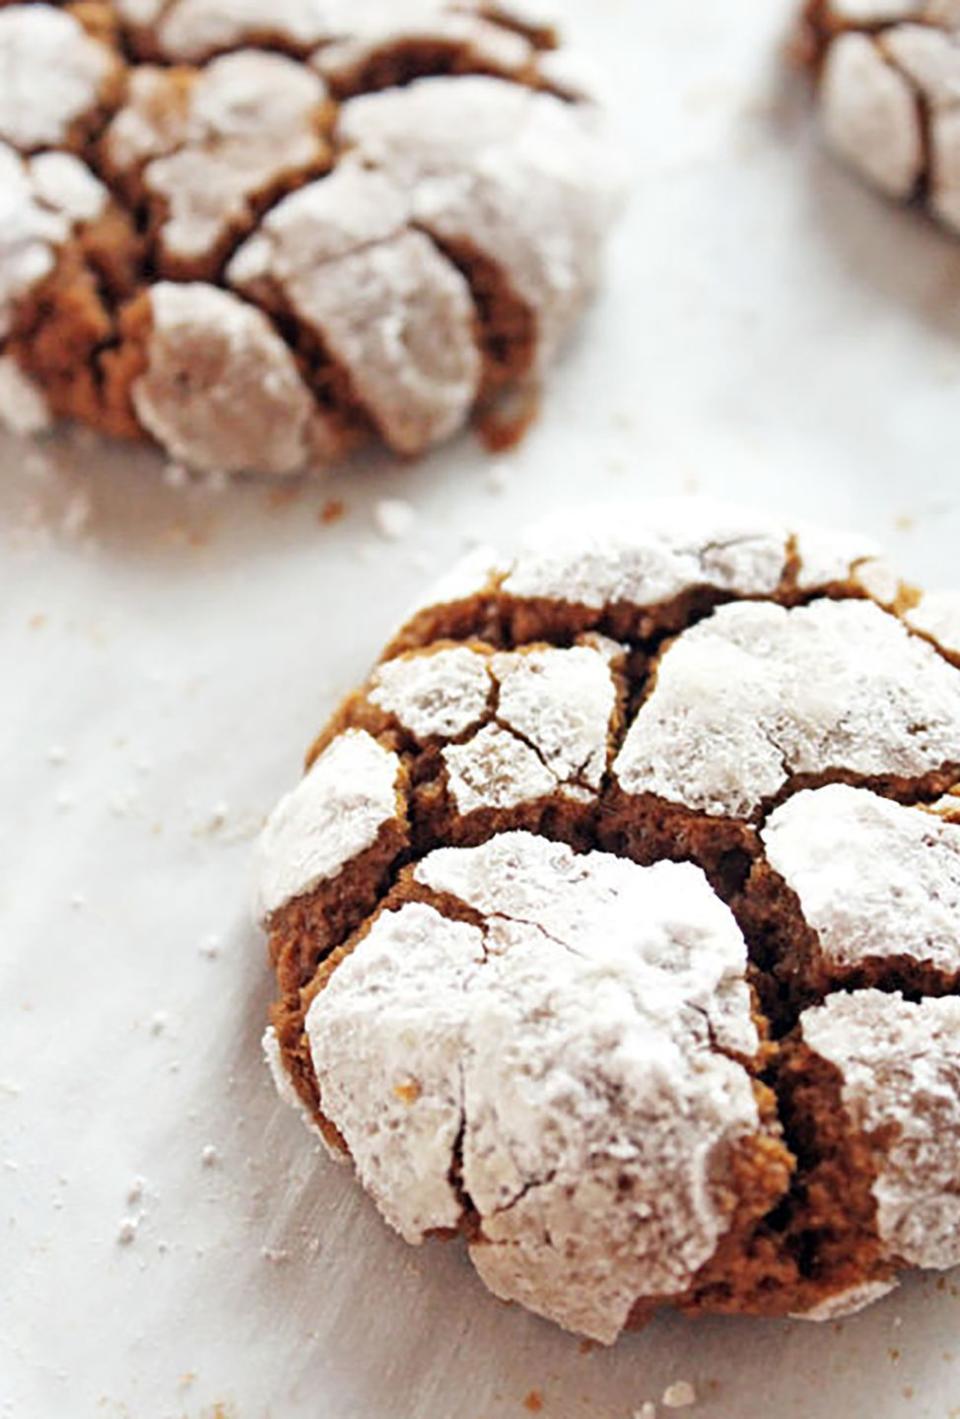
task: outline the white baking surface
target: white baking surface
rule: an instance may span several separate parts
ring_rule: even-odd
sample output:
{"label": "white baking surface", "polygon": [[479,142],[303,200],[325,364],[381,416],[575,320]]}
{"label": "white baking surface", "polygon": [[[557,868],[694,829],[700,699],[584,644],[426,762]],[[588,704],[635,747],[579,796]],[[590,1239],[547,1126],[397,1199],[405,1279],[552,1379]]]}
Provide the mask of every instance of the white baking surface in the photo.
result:
{"label": "white baking surface", "polygon": [[[549,388],[540,423],[520,450],[493,465],[469,437],[415,468],[363,467],[283,501],[255,481],[223,490],[167,487],[157,458],[74,439],[46,445],[42,457],[7,439],[0,449],[0,716],[3,800],[0,835],[0,1415],[23,1419],[223,1419],[523,1419],[527,1394],[540,1392],[544,1419],[627,1419],[677,1379],[697,1386],[696,1419],[960,1416],[960,1309],[955,1281],[918,1280],[862,1317],[830,1325],[663,1319],[609,1351],[583,1352],[576,1339],[486,1296],[455,1244],[409,1249],[387,1231],[345,1171],[320,1157],[295,1116],[276,1102],[257,1045],[270,988],[259,936],[248,922],[250,841],[266,810],[297,777],[301,753],[337,698],[363,674],[408,599],[473,537],[501,537],[552,501],[695,489],[867,530],[888,543],[906,572],[939,588],[955,579],[959,533],[960,244],[864,193],[816,152],[801,96],[779,91],[773,55],[790,7],[784,1],[570,0],[558,7],[609,74],[638,190],[613,250],[604,296]],[[375,503],[386,496],[408,499],[417,514],[407,535],[390,543],[376,530]],[[324,527],[317,513],[330,496],[346,500],[344,521]]]}

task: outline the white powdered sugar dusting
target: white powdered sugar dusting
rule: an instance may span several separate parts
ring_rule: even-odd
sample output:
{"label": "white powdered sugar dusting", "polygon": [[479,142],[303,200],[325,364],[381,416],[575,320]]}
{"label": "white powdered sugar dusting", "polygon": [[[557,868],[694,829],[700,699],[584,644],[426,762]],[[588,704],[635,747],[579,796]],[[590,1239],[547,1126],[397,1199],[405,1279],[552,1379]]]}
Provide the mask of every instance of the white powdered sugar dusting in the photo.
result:
{"label": "white powdered sugar dusting", "polygon": [[296,1112],[314,1140],[320,1143],[329,1158],[340,1165],[350,1162],[347,1154],[341,1149],[333,1146],[301,1099],[294,1086],[283,1061],[281,1049],[275,1028],[268,1025],[261,1040],[263,1055],[274,1086],[281,1101]]}
{"label": "white powdered sugar dusting", "polygon": [[348,160],[333,173],[285,199],[266,219],[260,231],[242,246],[228,268],[229,282],[251,295],[268,298],[275,289],[305,325],[320,336],[331,355],[348,374],[353,390],[387,441],[395,450],[413,454],[447,437],[465,421],[479,391],[482,367],[476,340],[474,307],[465,278],[424,234],[407,226],[408,199],[390,175],[371,172]]}
{"label": "white powdered sugar dusting", "polygon": [[557,780],[536,750],[500,725],[490,723],[464,744],[447,746],[442,754],[447,776],[447,786],[460,814],[465,815],[484,809],[507,810],[547,797],[557,789]]}
{"label": "white powdered sugar dusting", "polygon": [[805,1312],[792,1313],[791,1318],[821,1323],[842,1319],[855,1314],[889,1295],[898,1288],[897,1280],[875,1280],[861,1283],[829,1296],[818,1304]]}
{"label": "white powdered sugar dusting", "polygon": [[465,814],[481,809],[509,809],[559,791],[562,796],[590,800],[599,788],[607,766],[608,738],[617,700],[606,643],[495,654],[488,661],[489,673],[497,689],[496,722],[485,726],[468,741],[443,749],[449,789],[460,813]]}
{"label": "white powdered sugar dusting", "polygon": [[260,472],[280,474],[294,470],[303,462],[312,422],[319,417],[293,357],[262,312],[231,293],[205,283],[160,283],[149,289],[152,325],[147,342],[148,367],[132,386],[132,399],[143,426],[176,458],[200,470],[240,471],[255,466]]}
{"label": "white powdered sugar dusting", "polygon": [[907,78],[888,62],[872,35],[846,33],[839,36],[828,49],[820,89],[821,112],[826,139],[835,152],[868,181],[889,196],[904,200],[912,194],[923,170],[924,148],[915,94]]}
{"label": "white powdered sugar dusting", "polygon": [[73,124],[95,111],[102,88],[116,66],[107,48],[89,35],[70,13],[48,4],[16,4],[0,8],[0,139],[25,152],[68,141]]}
{"label": "white powdered sugar dusting", "polygon": [[489,706],[493,687],[489,658],[467,647],[456,647],[433,652],[404,656],[380,665],[374,673],[369,698],[377,706],[394,717],[421,742],[436,737],[451,739],[465,733],[483,718]]}
{"label": "white powdered sugar dusting", "polygon": [[931,640],[948,656],[960,658],[960,592],[952,591],[926,592],[916,605],[904,613],[903,619],[915,631]]}
{"label": "white powdered sugar dusting", "polygon": [[375,845],[381,829],[401,818],[402,808],[399,797],[400,760],[365,732],[350,730],[335,738],[292,792],[283,799],[271,815],[258,844],[258,913],[263,919],[297,897],[335,876],[356,857]]}
{"label": "white powdered sugar dusting", "polygon": [[314,66],[333,83],[349,87],[369,64],[398,46],[424,44],[435,54],[437,48],[459,54],[461,65],[509,75],[520,74],[534,64],[535,52],[531,43],[521,34],[434,0],[370,0],[362,7],[353,0],[340,0],[342,20],[338,28],[347,37],[322,45],[313,57]]}
{"label": "white powdered sugar dusting", "polygon": [[954,975],[960,972],[960,824],[952,824],[921,808],[903,806],[862,789],[835,784],[793,796],[773,813],[761,833],[769,862],[798,896],[805,920],[816,933],[826,965],[849,969],[871,960],[897,956]]}
{"label": "white powdered sugar dusting", "polygon": [[183,259],[197,259],[216,251],[226,238],[252,221],[251,201],[283,179],[318,164],[324,154],[318,114],[326,92],[321,80],[301,64],[277,54],[245,51],[215,59],[197,77],[184,102],[167,71],[144,66],[133,73],[127,104],[112,122],[105,144],[111,165],[122,174],[140,168],[147,192],[163,204],[160,241],[166,254]]}
{"label": "white powdered sugar dusting", "polygon": [[20,436],[37,434],[47,429],[53,420],[42,389],[22,371],[12,358],[0,354],[0,426]]}
{"label": "white powdered sugar dusting", "polygon": [[792,610],[768,603],[738,603],[720,607],[710,617],[682,633],[661,658],[649,695],[633,722],[613,769],[627,793],[647,793],[715,815],[749,817],[795,775],[840,770],[862,775],[916,777],[960,761],[960,674],[928,645],[871,602],[821,600]]}
{"label": "white powdered sugar dusting", "polygon": [[504,593],[517,597],[542,597],[598,609],[615,604],[656,605],[699,586],[748,595],[771,594],[776,590],[786,567],[789,530],[774,520],[700,500],[666,499],[624,506],[606,505],[565,510],[546,518],[526,534],[503,582]]}
{"label": "white powdered sugar dusting", "polygon": [[592,110],[567,104],[553,96],[483,75],[420,80],[404,88],[363,96],[343,105],[337,134],[365,164],[386,169],[409,191],[412,219],[442,243],[481,254],[503,272],[511,289],[537,317],[537,366],[548,363],[594,287],[601,241],[619,209],[620,185],[605,148],[598,139]]}
{"label": "white powdered sugar dusting", "polygon": [[16,303],[53,270],[58,249],[66,242],[77,224],[98,215],[107,202],[107,191],[80,161],[69,154],[43,154],[25,161],[10,147],[0,142],[0,340],[8,333]]}
{"label": "white powdered sugar dusting", "polygon": [[868,990],[832,996],[824,1005],[807,1010],[801,1018],[803,1038],[810,1049],[835,1066],[842,1076],[842,1102],[852,1128],[868,1136],[883,1132],[887,1141],[875,1143],[877,1175],[872,1188],[877,1205],[877,1230],[891,1258],[920,1267],[942,1269],[960,1264],[960,998],[928,998],[913,1004],[899,994]]}
{"label": "white powdered sugar dusting", "polygon": [[462,1138],[461,1183],[479,1214],[482,1236],[470,1246],[473,1262],[490,1289],[606,1343],[616,1338],[637,1298],[680,1293],[714,1252],[731,1219],[722,1179],[731,1146],[760,1127],[748,1072],[715,1047],[753,1055],[758,1047],[745,980],[746,948],[734,921],[695,867],[670,863],[646,868],[599,853],[579,857],[565,846],[523,833],[508,833],[478,848],[438,850],[419,863],[415,879],[426,888],[452,895],[482,916],[482,925],[450,920],[420,902],[382,913],[312,1003],[306,1025],[326,1113],[344,1135],[361,1177],[389,1221],[410,1241],[459,1221],[462,1205],[450,1181],[456,1139]]}

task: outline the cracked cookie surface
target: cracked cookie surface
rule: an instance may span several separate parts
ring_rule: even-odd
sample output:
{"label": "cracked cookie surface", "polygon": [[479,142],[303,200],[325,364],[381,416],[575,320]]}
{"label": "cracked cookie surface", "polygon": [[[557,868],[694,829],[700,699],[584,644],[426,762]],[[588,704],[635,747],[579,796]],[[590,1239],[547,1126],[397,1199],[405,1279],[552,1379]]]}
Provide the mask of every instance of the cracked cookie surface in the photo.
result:
{"label": "cracked cookie surface", "polygon": [[835,153],[867,182],[891,199],[919,204],[950,230],[960,233],[960,6],[943,0],[810,0],[804,11],[798,45],[802,59],[810,65],[816,77],[818,104],[826,140]]}
{"label": "cracked cookie surface", "polygon": [[283,473],[328,463],[375,439],[403,455],[421,454],[471,421],[493,417],[499,400],[539,381],[595,288],[602,243],[619,204],[621,182],[592,99],[561,79],[556,34],[517,11],[476,0],[244,0],[104,0],[62,5],[0,2],[0,205],[9,216],[0,244],[0,360],[8,370],[0,414],[17,425],[24,397],[111,434],[153,440],[175,458],[201,470]]}
{"label": "cracked cookie surface", "polygon": [[556,514],[524,536],[511,556],[480,548],[412,612],[363,687],[349,696],[310,751],[306,776],[271,816],[260,846],[260,907],[280,990],[264,1046],[279,1085],[339,1158],[350,1160],[383,1214],[410,1242],[459,1231],[489,1289],[607,1344],[664,1305],[685,1311],[836,1318],[889,1292],[903,1267],[955,1265],[954,1197],[960,1189],[960,1094],[952,1035],[960,974],[960,688],[954,600],[902,584],[869,542],[706,503],[680,501]]}

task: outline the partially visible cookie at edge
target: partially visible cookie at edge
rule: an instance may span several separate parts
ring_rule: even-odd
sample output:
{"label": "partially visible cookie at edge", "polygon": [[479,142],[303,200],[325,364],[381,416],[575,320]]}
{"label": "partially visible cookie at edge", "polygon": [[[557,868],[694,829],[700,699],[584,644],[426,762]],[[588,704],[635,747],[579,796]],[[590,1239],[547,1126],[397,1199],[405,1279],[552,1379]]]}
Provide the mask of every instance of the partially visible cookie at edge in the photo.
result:
{"label": "partially visible cookie at edge", "polygon": [[825,140],[834,153],[872,187],[893,200],[919,205],[954,234],[960,232],[960,7],[952,0],[809,0],[804,11],[796,48],[814,75],[818,109]]}
{"label": "partially visible cookie at edge", "polygon": [[[94,4],[0,3],[0,204],[7,217],[0,240],[0,361],[23,378],[6,377],[1,408],[14,425],[35,423],[16,409],[18,390],[37,390],[50,418],[71,417],[109,434],[149,440],[197,470],[282,473],[329,464],[374,441],[406,457],[420,454],[538,385],[596,287],[603,243],[622,199],[622,174],[594,98],[562,78],[554,29],[503,6],[467,0],[360,0],[226,6],[222,0],[99,0]],[[75,204],[81,184],[101,198]],[[262,366],[262,389],[253,391],[250,371]],[[51,66],[60,76],[54,90],[44,79]]]}

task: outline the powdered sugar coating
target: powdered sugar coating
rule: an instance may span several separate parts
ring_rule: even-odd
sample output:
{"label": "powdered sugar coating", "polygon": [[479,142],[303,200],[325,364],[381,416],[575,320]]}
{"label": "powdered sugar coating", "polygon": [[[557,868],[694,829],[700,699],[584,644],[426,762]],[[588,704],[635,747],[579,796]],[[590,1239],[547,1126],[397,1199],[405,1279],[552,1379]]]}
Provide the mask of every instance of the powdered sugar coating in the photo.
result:
{"label": "powdered sugar coating", "polygon": [[373,64],[382,53],[398,46],[424,44],[462,55],[464,66],[505,74],[519,74],[535,63],[535,51],[531,43],[519,33],[434,0],[374,0],[361,8],[352,0],[340,0],[341,22],[337,27],[347,37],[324,44],[313,56],[314,67],[334,84],[349,89],[367,65]]}
{"label": "powdered sugar coating", "polygon": [[912,194],[923,170],[923,140],[914,92],[905,77],[888,62],[872,36],[849,32],[840,36],[829,48],[819,89],[822,118],[826,139],[836,153],[887,196],[904,200]]}
{"label": "powdered sugar coating", "polygon": [[36,382],[30,379],[10,357],[0,354],[0,426],[16,434],[23,436],[40,433],[48,428],[52,421],[49,409],[41,389]]}
{"label": "powdered sugar coating", "polygon": [[960,659],[960,593],[952,591],[926,592],[918,603],[904,612],[904,620],[914,631],[925,636],[938,646],[944,654],[951,658]]}
{"label": "powdered sugar coating", "polygon": [[532,59],[532,46],[518,33],[490,22],[477,11],[494,8],[463,0],[325,0],[234,0],[228,7],[219,0],[175,0],[162,7],[154,0],[122,0],[121,6],[132,22],[155,24],[157,41],[166,59],[198,61],[218,51],[269,40],[304,55],[316,47],[315,63],[335,77],[347,79],[358,66],[375,58],[380,52],[409,43],[431,41],[469,52],[474,62],[508,70],[520,69]]}
{"label": "powdered sugar coating", "polygon": [[897,1280],[864,1282],[830,1296],[808,1311],[795,1314],[790,1318],[822,1323],[839,1320],[855,1314],[889,1295],[899,1287]]}
{"label": "powdered sugar coating", "polygon": [[578,858],[570,849],[527,834],[511,832],[476,848],[432,852],[416,869],[417,881],[482,913],[482,926],[449,920],[419,902],[382,914],[312,1003],[306,1026],[326,1110],[343,1134],[366,1186],[394,1226],[413,1242],[430,1229],[457,1225],[462,1207],[449,1179],[455,1141],[462,1130],[462,1186],[479,1214],[483,1236],[470,1247],[473,1261],[491,1290],[607,1343],[615,1339],[638,1297],[679,1293],[714,1251],[730,1220],[720,1186],[731,1144],[759,1128],[753,1088],[746,1070],[714,1049],[710,1025],[723,1046],[752,1054],[757,1046],[744,977],[745,947],[734,922],[696,868],[668,863],[645,869],[600,853]]}
{"label": "powdered sugar coating", "polygon": [[400,760],[369,735],[362,731],[346,731],[327,747],[298,785],[273,811],[258,843],[258,914],[264,919],[290,901],[338,875],[343,868],[375,844],[382,829],[402,816],[399,788]]}
{"label": "powdered sugar coating", "polygon": [[112,122],[106,137],[106,151],[112,167],[123,175],[142,169],[142,183],[163,214],[159,224],[161,247],[170,259],[195,261],[215,253],[227,237],[252,222],[251,201],[289,177],[318,165],[326,153],[319,117],[326,90],[320,79],[302,65],[277,54],[243,51],[216,59],[201,71],[185,96],[168,71],[144,66],[133,73],[127,104]]}
{"label": "powdered sugar coating", "polygon": [[651,793],[712,815],[750,817],[795,775],[841,770],[860,775],[916,777],[960,761],[960,674],[894,618],[870,602],[821,600],[791,610],[768,603],[737,603],[720,607],[710,617],[682,633],[662,656],[652,688],[634,720],[613,769],[626,793]]}
{"label": "powdered sugar coating", "polygon": [[587,644],[566,648],[549,648],[497,654],[488,659],[489,676],[496,687],[495,723],[487,724],[472,738],[442,750],[449,790],[461,815],[482,809],[510,809],[557,792],[563,796],[589,800],[598,789],[607,766],[609,732],[616,705],[616,690],[606,652]]}
{"label": "powdered sugar coating", "polygon": [[848,969],[887,957],[901,957],[940,970],[950,977],[960,974],[960,827],[918,807],[907,807],[844,784],[796,794],[772,814],[761,833],[768,861],[798,895],[805,920],[815,931],[827,966]]}
{"label": "powdered sugar coating", "polygon": [[537,524],[524,538],[503,582],[503,592],[516,597],[545,597],[594,608],[617,604],[656,605],[704,585],[747,595],[771,594],[780,582],[787,560],[788,530],[774,520],[694,499],[666,499],[625,507],[609,506],[561,511]]}
{"label": "powdered sugar coating", "polygon": [[0,142],[0,339],[8,334],[17,302],[53,270],[58,252],[78,224],[97,217],[107,203],[107,191],[79,160],[68,154],[51,153],[24,160],[10,147]]}
{"label": "powdered sugar coating", "polygon": [[612,222],[620,201],[620,181],[594,131],[592,113],[550,95],[482,75],[451,79],[425,79],[405,87],[357,98],[342,107],[337,134],[365,164],[388,170],[409,190],[412,220],[446,246],[478,253],[492,260],[536,318],[538,368],[547,365],[595,285],[601,237]]}
{"label": "powdered sugar coating", "polygon": [[374,673],[369,697],[379,708],[392,715],[421,742],[436,737],[448,739],[459,737],[480,721],[488,708],[493,688],[489,658],[466,647],[456,647],[429,654],[406,656],[381,664]]}
{"label": "powdered sugar coating", "polygon": [[285,473],[301,466],[308,452],[312,423],[320,417],[290,352],[261,311],[228,292],[208,284],[160,282],[149,290],[152,326],[147,340],[147,368],[132,386],[132,398],[141,424],[175,457],[202,470],[240,471],[254,466],[264,473]]}
{"label": "powdered sugar coating", "polygon": [[117,66],[106,47],[88,35],[72,14],[46,4],[17,4],[0,7],[0,139],[27,153],[45,146],[68,143],[73,125],[96,111],[102,89]]}
{"label": "powdered sugar coating", "polygon": [[868,1137],[884,1131],[885,1140],[875,1142],[877,1175],[872,1188],[877,1204],[877,1230],[892,1259],[921,1267],[940,1269],[960,1264],[960,998],[939,998],[907,1003],[900,994],[871,990],[831,996],[824,1005],[805,1011],[800,1021],[805,1044],[836,1067],[842,1076],[842,1100],[852,1128]]}

